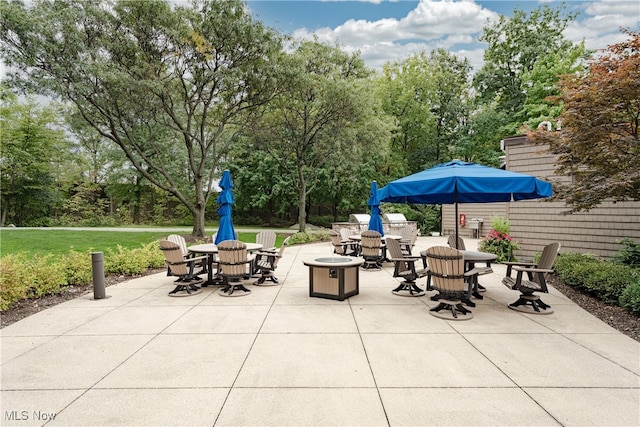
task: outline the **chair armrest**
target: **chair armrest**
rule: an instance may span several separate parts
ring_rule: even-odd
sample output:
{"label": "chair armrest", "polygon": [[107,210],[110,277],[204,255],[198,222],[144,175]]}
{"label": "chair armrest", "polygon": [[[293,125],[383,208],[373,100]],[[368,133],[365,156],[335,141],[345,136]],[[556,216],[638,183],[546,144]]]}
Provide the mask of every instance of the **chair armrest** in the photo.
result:
{"label": "chair armrest", "polygon": [[544,269],[527,267],[515,266],[513,269],[516,271],[520,272],[520,271],[524,272],[533,273],[552,273],[555,271],[552,269]]}
{"label": "chair armrest", "polygon": [[263,257],[275,257],[280,258],[281,256],[281,255],[275,252],[257,252],[253,254],[256,258]]}
{"label": "chair armrest", "polygon": [[507,269],[506,276],[510,277],[513,268],[517,266],[520,267],[532,267],[536,265],[536,263],[530,262],[511,262],[505,261],[501,264],[507,265]]}

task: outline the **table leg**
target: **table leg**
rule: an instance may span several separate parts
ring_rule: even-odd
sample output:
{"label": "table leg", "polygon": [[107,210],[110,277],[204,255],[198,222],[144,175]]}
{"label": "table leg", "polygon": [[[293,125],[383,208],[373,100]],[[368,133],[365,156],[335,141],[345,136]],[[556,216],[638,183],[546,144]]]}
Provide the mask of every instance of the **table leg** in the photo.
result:
{"label": "table leg", "polygon": [[216,285],[220,285],[222,281],[218,278],[214,279],[213,274],[213,262],[215,254],[208,254],[207,265],[207,280],[200,286],[204,287]]}

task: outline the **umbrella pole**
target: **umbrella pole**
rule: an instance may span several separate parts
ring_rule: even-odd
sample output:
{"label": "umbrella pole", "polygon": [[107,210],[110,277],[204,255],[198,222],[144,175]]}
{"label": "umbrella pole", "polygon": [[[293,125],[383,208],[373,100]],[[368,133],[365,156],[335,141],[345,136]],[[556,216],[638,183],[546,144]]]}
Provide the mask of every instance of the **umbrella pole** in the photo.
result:
{"label": "umbrella pole", "polygon": [[455,232],[456,244],[457,246],[458,236],[458,228],[459,224],[458,215],[458,204],[456,201],[455,206]]}

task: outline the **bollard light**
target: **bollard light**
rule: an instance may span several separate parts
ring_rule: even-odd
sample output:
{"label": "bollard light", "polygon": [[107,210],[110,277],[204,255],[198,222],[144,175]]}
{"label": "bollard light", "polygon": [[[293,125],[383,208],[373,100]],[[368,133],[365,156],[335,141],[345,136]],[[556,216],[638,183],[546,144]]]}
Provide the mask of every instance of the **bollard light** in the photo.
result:
{"label": "bollard light", "polygon": [[93,280],[94,300],[104,299],[106,296],[105,288],[104,265],[104,259],[103,252],[92,252],[92,266]]}

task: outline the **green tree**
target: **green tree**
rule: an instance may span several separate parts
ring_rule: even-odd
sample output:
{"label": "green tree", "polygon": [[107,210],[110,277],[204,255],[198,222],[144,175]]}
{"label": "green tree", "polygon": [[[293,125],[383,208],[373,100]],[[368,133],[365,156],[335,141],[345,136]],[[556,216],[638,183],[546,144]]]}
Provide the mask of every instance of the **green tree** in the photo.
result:
{"label": "green tree", "polygon": [[23,103],[14,95],[3,89],[0,95],[0,137],[2,149],[0,156],[0,181],[1,203],[0,226],[10,222],[20,226],[35,224],[46,224],[49,216],[61,202],[61,195],[58,187],[61,171],[68,170],[70,164],[67,160],[71,149],[71,143],[65,138],[55,106],[40,106],[32,97]]}
{"label": "green tree", "polygon": [[557,174],[572,178],[569,182],[563,181],[555,186],[556,197],[566,201],[572,212],[587,211],[607,199],[616,201],[640,200],[640,137],[639,133],[640,117],[640,32],[625,31],[630,36],[627,41],[610,46],[590,62],[588,73],[569,74],[561,80],[562,93],[557,99],[564,107],[559,119],[562,121],[562,130],[555,132],[540,130],[528,133],[528,138],[534,142],[548,144],[551,152],[557,156]]}
{"label": "green tree", "polygon": [[[523,81],[523,76],[533,70],[538,60],[552,53],[570,54],[575,48],[571,42],[564,38],[563,33],[569,23],[578,16],[574,13],[563,14],[564,8],[553,9],[546,4],[527,13],[516,8],[511,18],[501,15],[498,21],[485,26],[479,40],[488,43],[484,56],[485,63],[482,68],[474,77],[474,84],[482,101],[488,104],[495,102],[498,111],[514,118],[520,113],[527,98],[527,88]],[[503,136],[517,134],[520,123],[513,119],[510,124],[503,127]]]}
{"label": "green tree", "polygon": [[[307,216],[307,198],[319,182],[320,177],[337,162],[359,162],[362,154],[361,145],[374,144],[381,140],[386,141],[386,128],[383,121],[373,120],[375,102],[370,95],[368,78],[370,74],[358,54],[348,54],[335,47],[324,45],[314,41],[305,41],[300,43],[287,59],[287,74],[282,77],[281,93],[268,107],[262,116],[255,122],[251,130],[256,149],[265,151],[278,162],[280,172],[287,175],[297,193],[298,221],[300,231],[305,231]],[[370,126],[366,134],[364,129]]]}
{"label": "green tree", "polygon": [[564,75],[585,71],[585,65],[589,52],[585,50],[583,42],[566,52],[550,52],[537,60],[531,70],[523,73],[522,79],[524,88],[526,88],[526,96],[524,104],[518,115],[518,120],[530,128],[536,128],[541,122],[555,120],[560,114],[562,110],[562,104],[553,102],[551,98],[560,94],[559,80]]}
{"label": "green tree", "polygon": [[385,111],[396,119],[398,127],[391,149],[400,152],[409,168],[408,173],[416,172],[434,164],[450,159],[450,151],[458,141],[469,116],[469,82],[470,65],[466,59],[461,59],[442,49],[436,49],[427,54],[423,52],[385,67],[379,81],[380,93]]}
{"label": "green tree", "polygon": [[195,0],[187,7],[173,7],[164,0],[124,1],[59,0],[55,2],[36,1],[29,8],[20,2],[0,3],[1,52],[7,64],[17,71],[9,74],[13,84],[70,101],[85,121],[100,135],[116,144],[145,179],[178,199],[193,216],[193,235],[204,236],[205,207],[214,190],[214,182],[221,172],[219,162],[228,150],[234,126],[246,111],[266,102],[274,95],[274,78],[279,72],[276,58],[281,52],[280,36],[253,20],[240,0]]}

